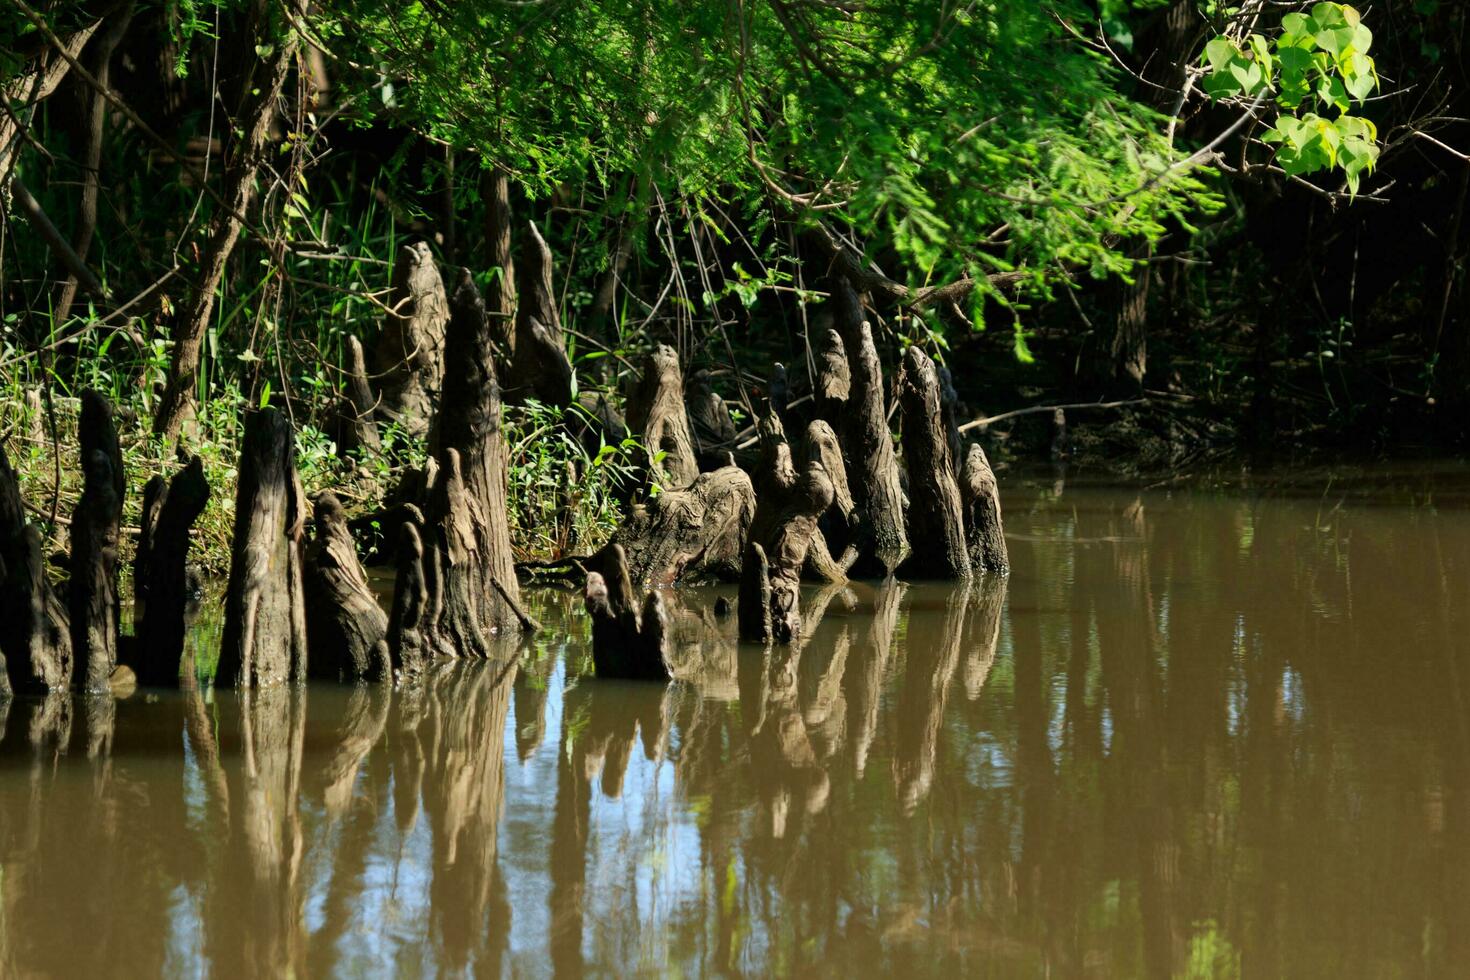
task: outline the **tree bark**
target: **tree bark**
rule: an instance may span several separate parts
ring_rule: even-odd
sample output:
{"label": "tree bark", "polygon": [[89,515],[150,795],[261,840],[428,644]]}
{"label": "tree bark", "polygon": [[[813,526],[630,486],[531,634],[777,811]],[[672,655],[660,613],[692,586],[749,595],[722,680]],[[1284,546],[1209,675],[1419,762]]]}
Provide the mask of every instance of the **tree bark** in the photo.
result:
{"label": "tree bark", "polygon": [[367,581],[342,506],[334,494],[325,491],[317,499],[315,507],[316,535],[305,555],[305,596],[309,676],[340,680],[389,680],[392,675],[387,638],[388,621]]}
{"label": "tree bark", "polygon": [[305,678],[307,649],[301,549],[306,507],[295,467],[294,438],[289,419],[270,407],[247,416],[241,452],[230,572],[225,599],[225,616],[218,674],[240,688],[266,687]]}
{"label": "tree bark", "polygon": [[851,373],[846,349],[842,338],[834,329],[828,329],[824,337],[825,342],[819,360],[815,396],[816,414],[839,432],[844,429],[846,420],[844,416],[851,392]]}
{"label": "tree bark", "polygon": [[609,563],[614,548],[623,553],[634,582],[652,586],[699,583],[714,580],[733,581],[738,577],[744,545],[757,507],[755,492],[748,476],[732,464],[697,477],[686,489],[662,492],[645,506],[636,509],[613,536],[612,542],[589,561],[588,567],[611,574]]}
{"label": "tree bark", "polygon": [[[666,490],[685,487],[698,476],[699,468],[683,393],[683,379],[678,356],[672,347],[660,344],[649,357],[640,382],[628,404],[628,421],[631,429],[640,434],[643,447],[649,455],[649,473],[651,478]],[[665,453],[663,460],[655,463],[653,456],[659,452]]]}
{"label": "tree bark", "polygon": [[[271,55],[251,62],[251,70],[243,82],[240,107],[234,118],[241,137],[232,141],[220,194],[224,202],[214,217],[204,251],[199,281],[190,301],[174,324],[172,358],[168,381],[154,421],[154,431],[168,442],[174,441],[194,415],[202,341],[226,267],[242,228],[242,219],[254,200],[256,174],[266,153],[270,123],[296,51],[297,38],[279,4],[256,0],[251,10],[252,34],[257,50],[270,49]],[[289,0],[293,8],[300,1]]]}
{"label": "tree bark", "polygon": [[585,605],[592,623],[593,660],[598,678],[666,680],[670,677],[665,660],[668,640],[668,624],[663,601],[657,590],[649,590],[640,613],[629,572],[626,557],[621,547],[613,544],[605,566],[608,575],[595,571],[588,573],[584,594]]}
{"label": "tree bark", "polygon": [[427,243],[420,241],[400,248],[395,263],[388,312],[375,351],[375,371],[379,378],[378,414],[386,422],[397,422],[411,438],[422,438],[427,432],[436,406],[443,377],[445,358],[446,328],[449,315],[444,285]]}
{"label": "tree bark", "polygon": [[927,578],[959,580],[968,579],[970,572],[959,490],[942,411],[938,374],[931,359],[914,345],[906,351],[900,386],[900,399],[903,415],[903,443],[910,501],[908,517],[913,550],[904,567],[911,574]]}
{"label": "tree bark", "polygon": [[192,651],[186,656],[187,563],[191,528],[206,506],[211,492],[197,455],[166,484],[162,476],[155,476],[145,488],[142,527],[134,571],[135,589],[135,633],[137,637],[137,672],[140,682],[153,686],[195,686],[196,668]]}
{"label": "tree bark", "polygon": [[847,279],[835,278],[830,285],[836,325],[849,358],[850,392],[842,434],[854,501],[859,515],[860,556],[854,570],[857,574],[887,576],[902,562],[910,550],[904,522],[905,503],[886,412],[881,366],[870,328],[865,319],[858,296]]}
{"label": "tree bark", "polygon": [[961,486],[967,548],[971,567],[975,570],[1005,574],[1009,571],[1008,552],[1004,534],[997,480],[979,443],[971,443],[967,454]]}
{"label": "tree bark", "polygon": [[119,604],[117,594],[117,562],[125,480],[111,403],[91,389],[82,392],[79,437],[84,488],[73,515],[71,529],[71,574],[68,596],[72,648],[80,674],[78,681],[84,692],[107,692],[111,675],[116,666],[119,631]]}
{"label": "tree bark", "polygon": [[485,235],[489,266],[497,275],[491,286],[487,303],[491,324],[491,339],[498,358],[498,367],[507,374],[515,352],[516,273],[512,245],[512,216],[510,204],[508,171],[497,163],[485,171],[482,194],[486,202],[486,224]]}
{"label": "tree bark", "polygon": [[41,536],[35,527],[26,523],[18,482],[4,451],[0,446],[0,655],[6,663],[9,679],[5,686],[21,692],[65,692],[70,686],[74,669],[67,612],[47,580]]}

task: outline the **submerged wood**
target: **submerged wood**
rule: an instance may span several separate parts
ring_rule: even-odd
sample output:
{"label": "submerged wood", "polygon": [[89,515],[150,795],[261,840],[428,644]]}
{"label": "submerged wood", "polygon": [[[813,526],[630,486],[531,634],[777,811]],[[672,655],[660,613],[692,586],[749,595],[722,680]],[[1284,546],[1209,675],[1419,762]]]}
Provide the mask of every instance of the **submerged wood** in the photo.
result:
{"label": "submerged wood", "polygon": [[243,689],[271,686],[305,678],[307,649],[301,547],[306,515],[303,495],[295,469],[294,438],[290,421],[275,409],[268,408],[247,415],[241,451],[230,573],[225,598],[225,617],[217,676]]}
{"label": "submerged wood", "polygon": [[974,570],[1005,574],[1009,571],[1008,551],[1004,533],[997,480],[982,447],[973,441],[969,447],[960,484],[961,488],[967,550],[971,566]]}
{"label": "submerged wood", "polygon": [[378,405],[368,380],[365,357],[361,343],[357,337],[349,335],[346,339],[347,361],[343,384],[343,390],[337,411],[335,438],[339,448],[345,452],[357,449],[379,450],[381,443],[375,417]]}
{"label": "submerged wood", "polygon": [[592,623],[593,660],[597,677],[605,678],[668,680],[669,674],[665,659],[668,641],[668,622],[662,598],[656,590],[649,590],[640,612],[630,576],[626,557],[621,547],[613,544],[605,564],[606,574],[595,571],[588,574],[584,592],[585,605]]}
{"label": "submerged wood", "polygon": [[679,582],[733,581],[738,577],[742,552],[757,508],[755,492],[749,476],[732,464],[698,476],[688,487],[664,492],[633,512],[615,534],[612,542],[588,562],[588,567],[607,573],[613,548],[624,552],[633,582],[650,585],[669,585]]}
{"label": "submerged wood", "polygon": [[533,397],[547,405],[568,406],[573,400],[573,370],[567,352],[553,284],[553,262],[551,252],[535,223],[528,222],[521,240],[521,254],[517,268],[520,278],[518,287],[519,303],[516,318],[514,349],[507,389],[509,396],[517,402]]}
{"label": "submerged wood", "polygon": [[135,597],[136,673],[142,683],[155,686],[180,684],[192,687],[197,673],[192,653],[186,657],[186,609],[189,590],[187,567],[190,530],[206,506],[210,493],[200,458],[196,456],[167,483],[162,476],[155,476],[145,489],[145,505],[137,558],[135,565]]}
{"label": "submerged wood", "polygon": [[[684,400],[683,378],[678,356],[672,347],[660,344],[648,357],[641,380],[627,403],[629,428],[640,435],[643,447],[650,455],[648,466],[651,479],[667,490],[685,487],[698,476],[699,470],[690,423]],[[653,456],[661,451],[666,455],[656,463]]]}
{"label": "submerged wood", "polygon": [[859,298],[848,280],[836,276],[831,282],[834,321],[848,356],[850,383],[845,425],[840,429],[846,458],[850,467],[849,478],[860,521],[861,552],[855,569],[859,574],[887,576],[907,557],[909,546],[904,519],[905,504],[900,473],[887,420],[881,365],[870,327],[863,314]]}
{"label": "submerged wood", "polygon": [[[483,636],[471,642],[469,632],[498,631],[520,628],[513,606],[519,600],[506,498],[509,473],[509,450],[502,424],[502,400],[492,352],[492,329],[484,301],[468,272],[462,272],[454,292],[446,345],[446,368],[441,406],[430,439],[431,455],[438,461],[439,483],[425,496],[432,533],[422,542],[441,551],[434,560],[446,571],[438,630],[456,644],[469,643],[467,649],[482,650]],[[493,586],[500,581],[509,600]]]}
{"label": "submerged wood", "polygon": [[73,659],[67,611],[47,579],[40,532],[26,521],[18,481],[4,450],[0,446],[0,653],[9,679],[3,686],[19,692],[63,692],[71,685],[73,670]]}
{"label": "submerged wood", "polygon": [[82,392],[79,425],[79,439],[84,488],[73,514],[71,529],[71,571],[68,599],[71,640],[78,671],[77,682],[83,691],[98,693],[109,690],[109,678],[116,667],[119,636],[119,607],[117,589],[118,544],[125,480],[111,402],[91,389]]}
{"label": "submerged wood", "polygon": [[908,474],[909,499],[908,528],[913,550],[904,567],[911,575],[926,578],[959,580],[969,578],[970,570],[959,489],[942,412],[940,383],[934,362],[915,345],[906,352],[900,386],[900,400],[903,416],[903,445]]}
{"label": "submerged wood", "polygon": [[344,680],[382,680],[392,677],[387,638],[388,618],[379,605],[363,571],[342,505],[333,493],[325,492],[317,498],[315,506],[316,535],[306,552],[304,570],[309,675],[314,677]]}
{"label": "submerged wood", "polygon": [[444,286],[428,244],[422,241],[400,247],[395,263],[387,315],[375,351],[375,372],[380,379],[379,414],[385,421],[397,421],[411,437],[422,437],[427,430],[434,405],[434,395],[440,388],[444,364],[445,329],[449,316]]}
{"label": "submerged wood", "polygon": [[417,676],[425,671],[432,657],[431,649],[424,635],[424,629],[429,602],[429,590],[424,565],[424,550],[418,528],[413,521],[406,521],[400,526],[394,596],[388,626],[387,639],[392,670],[407,676]]}

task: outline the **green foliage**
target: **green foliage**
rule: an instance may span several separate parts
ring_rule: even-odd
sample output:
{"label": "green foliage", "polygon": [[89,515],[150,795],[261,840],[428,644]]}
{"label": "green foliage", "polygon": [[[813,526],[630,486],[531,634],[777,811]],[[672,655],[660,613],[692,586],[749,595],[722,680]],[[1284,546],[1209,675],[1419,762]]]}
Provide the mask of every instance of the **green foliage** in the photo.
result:
{"label": "green foliage", "polygon": [[1309,13],[1295,12],[1283,16],[1280,34],[1271,40],[1252,33],[1243,44],[1227,36],[1216,37],[1206,45],[1202,61],[1210,68],[1203,82],[1205,92],[1214,100],[1249,99],[1259,104],[1270,94],[1282,114],[1261,139],[1276,146],[1276,160],[1287,174],[1295,177],[1339,168],[1344,175],[1351,194],[1357,195],[1363,174],[1371,172],[1379,156],[1376,127],[1370,119],[1350,114],[1354,104],[1361,104],[1380,86],[1376,66],[1369,54],[1374,36],[1354,7],[1336,3],[1317,3]]}

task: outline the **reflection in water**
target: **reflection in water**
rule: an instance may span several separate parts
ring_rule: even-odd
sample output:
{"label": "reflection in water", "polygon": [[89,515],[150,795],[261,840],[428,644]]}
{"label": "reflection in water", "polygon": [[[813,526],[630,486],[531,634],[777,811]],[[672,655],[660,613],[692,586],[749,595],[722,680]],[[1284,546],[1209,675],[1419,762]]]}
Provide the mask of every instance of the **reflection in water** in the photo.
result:
{"label": "reflection in water", "polygon": [[1452,973],[1470,952],[1470,665],[1466,665],[1470,512],[1423,499],[1406,506],[1354,499],[1110,492],[1071,486],[1011,502],[1013,576],[956,588],[865,582],[807,594],[809,631],[792,647],[739,646],[732,621],[712,616],[713,592],[690,591],[671,603],[676,679],[666,686],[586,678],[579,603],[561,593],[538,596],[538,617],[554,626],[525,649],[503,643],[498,662],[449,665],[413,686],[139,693],[128,699],[55,697],[0,703],[0,975],[596,975],[631,972],[1142,975]]}

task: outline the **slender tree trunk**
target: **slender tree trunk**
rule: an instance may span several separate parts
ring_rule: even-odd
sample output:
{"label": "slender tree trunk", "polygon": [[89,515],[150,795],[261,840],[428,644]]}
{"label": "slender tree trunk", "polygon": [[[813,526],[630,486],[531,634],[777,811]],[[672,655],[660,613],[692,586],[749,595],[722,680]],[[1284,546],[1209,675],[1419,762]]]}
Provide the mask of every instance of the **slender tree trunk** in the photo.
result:
{"label": "slender tree trunk", "polygon": [[[270,55],[257,61],[244,83],[240,108],[235,121],[244,135],[231,143],[222,189],[225,205],[214,215],[196,290],[174,325],[172,360],[167,384],[154,421],[154,431],[172,443],[195,414],[202,341],[214,308],[215,296],[242,228],[242,219],[254,200],[256,175],[266,151],[270,123],[285,80],[295,56],[297,39],[279,5],[265,0],[256,0],[252,10],[252,34],[257,50],[270,50]],[[300,0],[288,0],[300,13]]]}

